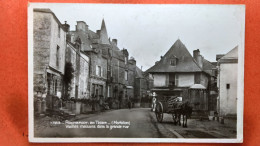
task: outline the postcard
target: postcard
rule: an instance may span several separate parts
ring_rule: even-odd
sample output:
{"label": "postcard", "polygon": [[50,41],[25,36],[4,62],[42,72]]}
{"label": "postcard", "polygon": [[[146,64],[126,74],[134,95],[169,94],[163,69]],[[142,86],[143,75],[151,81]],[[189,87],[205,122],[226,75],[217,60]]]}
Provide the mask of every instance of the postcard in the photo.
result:
{"label": "postcard", "polygon": [[245,5],[228,5],[160,4],[97,4],[55,3],[28,3],[28,43],[29,113],[29,142],[125,142],[134,143],[139,142],[156,143],[160,142],[169,143],[243,143],[244,73],[245,13]]}

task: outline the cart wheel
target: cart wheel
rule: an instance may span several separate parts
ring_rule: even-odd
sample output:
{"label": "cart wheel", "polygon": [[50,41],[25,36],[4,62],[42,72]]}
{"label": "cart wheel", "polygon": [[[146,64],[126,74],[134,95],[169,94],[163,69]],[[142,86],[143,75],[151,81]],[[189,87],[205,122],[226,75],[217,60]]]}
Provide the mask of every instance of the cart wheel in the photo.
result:
{"label": "cart wheel", "polygon": [[161,123],[163,120],[163,107],[160,101],[158,104],[156,104],[155,114],[157,119],[157,121]]}

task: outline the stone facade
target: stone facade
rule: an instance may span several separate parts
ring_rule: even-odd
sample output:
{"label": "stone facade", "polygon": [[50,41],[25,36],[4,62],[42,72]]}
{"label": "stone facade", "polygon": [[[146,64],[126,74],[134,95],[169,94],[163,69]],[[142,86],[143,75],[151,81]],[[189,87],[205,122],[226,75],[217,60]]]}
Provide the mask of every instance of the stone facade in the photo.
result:
{"label": "stone facade", "polygon": [[100,96],[105,97],[106,91],[107,70],[107,59],[100,53],[91,52],[87,52],[89,55],[91,59],[90,64],[90,78],[89,82],[90,86],[90,93],[92,98],[100,98]]}
{"label": "stone facade", "polygon": [[156,64],[145,72],[152,74],[154,81],[153,87],[152,91],[159,96],[175,96],[182,97],[182,101],[189,101],[193,107],[193,111],[198,111],[198,113],[206,114],[208,111],[210,106],[209,103],[211,79],[213,75],[212,71],[215,67],[214,65],[205,59],[203,57],[200,53],[199,49],[193,51],[193,57],[189,52],[183,43],[179,40],[177,40],[165,55],[161,57],[161,60],[155,63]]}
{"label": "stone facade", "polygon": [[63,86],[62,82],[62,78],[64,73],[65,55],[66,41],[66,33],[62,25],[56,17],[50,10],[46,9],[34,9],[34,21],[33,28],[34,48],[33,52],[34,60],[34,92],[41,92],[48,95],[61,95]]}
{"label": "stone facade", "polygon": [[237,46],[218,60],[218,70],[219,72],[217,81],[218,81],[219,94],[218,99],[218,111],[221,116],[232,116],[237,115],[237,83],[238,73],[237,75],[238,69],[238,46]]}
{"label": "stone facade", "polygon": [[79,47],[80,45],[77,48],[77,45],[70,42],[67,42],[66,59],[66,63],[70,62],[73,66],[74,71],[74,75],[70,85],[70,89],[68,94],[69,98],[78,98],[82,99],[83,98],[87,99],[90,97],[88,88],[89,74],[89,57],[84,53],[80,51]]}
{"label": "stone facade", "polygon": [[[104,101],[109,102],[108,99],[113,104],[112,108],[126,108],[129,100],[133,100],[136,95],[135,83],[136,81],[136,61],[132,56],[130,59],[127,49],[119,49],[117,45],[117,39],[112,39],[112,42],[108,36],[105,21],[102,19],[101,28],[95,32],[89,29],[87,24],[83,21],[77,21],[76,29],[71,32],[69,24],[61,24],[52,11],[48,9],[38,9],[34,11],[34,84],[35,92],[41,92],[47,94],[48,102],[55,102],[59,103],[60,98],[68,102],[66,105],[72,101],[67,101],[67,99],[75,98],[76,99],[89,99],[87,104],[92,106],[92,110],[99,110]],[[73,75],[71,81],[66,80],[67,70],[73,70]],[[51,104],[47,107],[53,108],[53,104]],[[70,65],[69,69],[65,68]]]}
{"label": "stone facade", "polygon": [[136,61],[132,58],[129,59],[129,55],[127,49],[120,50],[117,45],[117,39],[109,40],[107,32],[105,22],[106,21],[102,20],[101,29],[94,32],[89,29],[87,24],[83,21],[77,21],[76,30],[74,31],[69,31],[67,39],[71,40],[71,42],[75,42],[76,38],[80,38],[82,42],[81,49],[84,52],[90,57],[90,62],[89,84],[88,88],[90,97],[99,99],[100,98],[104,98],[105,100],[109,97],[115,101],[117,105],[117,108],[124,107],[127,105],[127,100],[130,98],[134,98],[135,94],[134,95],[135,90],[134,88],[135,84],[136,68]]}

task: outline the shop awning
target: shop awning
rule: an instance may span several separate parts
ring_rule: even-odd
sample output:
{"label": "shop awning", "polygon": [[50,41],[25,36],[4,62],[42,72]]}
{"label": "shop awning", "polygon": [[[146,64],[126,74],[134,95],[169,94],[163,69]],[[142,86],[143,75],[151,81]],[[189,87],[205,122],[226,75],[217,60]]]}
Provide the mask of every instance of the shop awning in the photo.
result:
{"label": "shop awning", "polygon": [[200,84],[192,84],[194,85],[190,86],[190,89],[205,89],[207,88]]}

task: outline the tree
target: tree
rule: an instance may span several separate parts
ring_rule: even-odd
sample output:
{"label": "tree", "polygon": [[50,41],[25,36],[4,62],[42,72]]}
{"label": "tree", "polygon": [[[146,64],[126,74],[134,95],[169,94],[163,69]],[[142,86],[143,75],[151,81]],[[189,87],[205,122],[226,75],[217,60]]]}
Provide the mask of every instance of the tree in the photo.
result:
{"label": "tree", "polygon": [[63,78],[65,90],[65,98],[68,98],[68,93],[69,87],[71,83],[71,81],[74,75],[73,72],[74,74],[74,69],[72,63],[70,62],[66,62],[65,67],[64,79]]}

